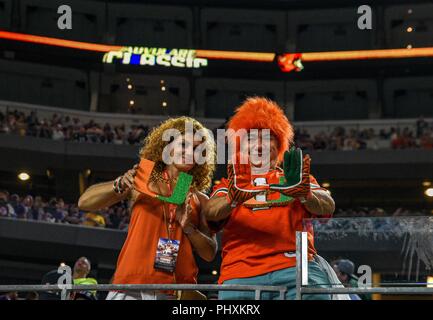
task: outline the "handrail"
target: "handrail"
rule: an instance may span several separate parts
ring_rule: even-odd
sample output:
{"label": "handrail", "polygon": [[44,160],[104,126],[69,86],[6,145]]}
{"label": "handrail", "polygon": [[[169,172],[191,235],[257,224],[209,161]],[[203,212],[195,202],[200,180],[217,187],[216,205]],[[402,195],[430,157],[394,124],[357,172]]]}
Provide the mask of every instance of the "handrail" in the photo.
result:
{"label": "handrail", "polygon": [[255,300],[260,300],[261,292],[279,292],[281,301],[285,298],[287,287],[283,286],[271,286],[249,285],[221,284],[223,285],[209,284],[108,284],[86,285],[51,284],[49,285],[0,285],[0,292],[6,292],[49,291],[60,291],[64,292],[77,291],[135,291],[158,290],[192,290],[215,291],[255,291]]}
{"label": "handrail", "polygon": [[358,288],[354,287],[334,288],[321,288],[301,287],[301,294],[387,294],[392,295],[415,294],[423,294],[421,295],[433,294],[433,287],[382,287]]}
{"label": "handrail", "polygon": [[[296,257],[297,255],[296,266],[297,275],[296,280],[296,300],[302,300],[304,294],[387,294],[391,295],[414,294],[419,294],[424,295],[433,294],[433,287],[425,286],[420,288],[421,284],[417,287],[416,284],[411,283],[410,286],[406,286],[402,283],[394,284],[399,286],[394,286],[390,283],[384,283],[378,284],[374,287],[370,284],[360,287],[344,287],[341,285],[331,283],[326,285],[330,287],[317,287],[308,284],[308,262],[307,258],[308,254],[306,250],[308,246],[307,242],[302,240],[307,238],[307,232],[296,231]],[[377,287],[377,285],[389,285],[386,287]],[[306,281],[304,281],[304,276],[306,273]]]}

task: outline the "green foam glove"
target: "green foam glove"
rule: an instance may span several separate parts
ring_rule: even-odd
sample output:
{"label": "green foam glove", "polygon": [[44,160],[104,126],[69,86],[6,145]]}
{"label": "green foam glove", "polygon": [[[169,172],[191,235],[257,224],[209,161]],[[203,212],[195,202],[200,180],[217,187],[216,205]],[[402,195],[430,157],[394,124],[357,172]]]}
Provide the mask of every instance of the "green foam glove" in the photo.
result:
{"label": "green foam glove", "polygon": [[289,151],[285,151],[284,156],[283,171],[284,169],[285,182],[278,184],[271,184],[270,187],[271,190],[281,191],[289,189],[294,187],[298,185],[302,182],[302,173],[303,161],[302,150],[298,148],[292,147]]}
{"label": "green foam glove", "polygon": [[160,201],[168,202],[173,204],[180,205],[184,203],[189,190],[193,179],[192,175],[187,174],[183,172],[182,171],[179,175],[178,180],[174,189],[171,196],[167,197],[159,195],[157,197]]}

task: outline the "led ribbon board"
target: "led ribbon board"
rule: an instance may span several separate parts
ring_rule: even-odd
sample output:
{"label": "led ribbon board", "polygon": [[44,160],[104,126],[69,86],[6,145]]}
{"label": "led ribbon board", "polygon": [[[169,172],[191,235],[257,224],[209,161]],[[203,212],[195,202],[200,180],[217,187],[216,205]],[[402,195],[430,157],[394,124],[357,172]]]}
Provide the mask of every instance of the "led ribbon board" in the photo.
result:
{"label": "led ribbon board", "polygon": [[285,53],[278,55],[273,53],[229,51],[211,50],[173,49],[145,47],[117,46],[83,42],[26,34],[4,31],[0,30],[0,39],[3,39],[47,45],[71,48],[81,50],[86,50],[104,53],[103,63],[112,63],[119,61],[124,64],[150,66],[160,65],[160,66],[184,68],[196,68],[207,67],[209,59],[273,63],[276,61],[282,72],[300,71],[304,68],[303,63],[307,62],[330,61],[382,59],[419,58],[433,57],[433,47],[397,49],[342,51],[299,53]]}

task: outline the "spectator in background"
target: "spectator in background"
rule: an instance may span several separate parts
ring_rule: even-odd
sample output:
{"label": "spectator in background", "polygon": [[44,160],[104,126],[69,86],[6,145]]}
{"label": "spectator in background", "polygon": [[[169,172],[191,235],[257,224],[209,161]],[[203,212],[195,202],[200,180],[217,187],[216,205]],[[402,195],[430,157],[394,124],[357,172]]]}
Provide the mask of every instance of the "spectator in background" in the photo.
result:
{"label": "spectator in background", "polygon": [[9,194],[8,192],[4,190],[0,190],[0,217],[8,217],[12,216],[13,208],[8,202]]}
{"label": "spectator in background", "polygon": [[111,224],[110,227],[114,229],[118,229],[124,217],[124,208],[123,208],[119,206],[119,207],[116,208],[112,210],[112,211],[110,214],[110,220]]}
{"label": "spectator in background", "polygon": [[8,133],[15,133],[16,117],[15,113],[8,113],[6,117],[6,122],[8,129]]}
{"label": "spectator in background", "polygon": [[424,149],[433,149],[433,130],[426,128],[423,132],[420,137],[420,147]]}
{"label": "spectator in background", "polygon": [[119,226],[119,229],[125,231],[127,231],[130,223],[130,216],[128,215],[126,216],[125,216]]}
{"label": "spectator in background", "polygon": [[[85,257],[80,257],[75,263],[73,269],[73,274],[72,276],[74,285],[94,285],[98,284],[97,280],[93,278],[89,278],[88,276],[91,270],[91,264],[89,260]],[[74,297],[74,300],[96,300],[96,291],[92,290],[93,291],[77,291]]]}
{"label": "spectator in background", "polygon": [[[41,282],[42,285],[57,285],[59,282],[59,278],[63,275],[59,274],[57,269],[48,272],[42,277]],[[61,292],[59,291],[41,291],[39,297],[40,300],[60,300],[61,298]]]}
{"label": "spectator in background", "polygon": [[72,125],[72,122],[70,117],[68,116],[67,116],[63,119],[62,123],[64,127],[68,127]]}
{"label": "spectator in background", "polygon": [[382,139],[389,139],[390,135],[390,133],[387,133],[385,129],[381,129],[379,133],[379,138]]}
{"label": "spectator in background", "polygon": [[38,137],[43,138],[51,138],[52,134],[52,131],[46,119],[44,119],[41,123],[40,128],[38,133]]}
{"label": "spectator in background", "polygon": [[35,291],[31,291],[26,294],[25,300],[39,300],[39,294]]}
{"label": "spectator in background", "polygon": [[10,292],[3,295],[0,295],[0,301],[3,300],[18,300],[18,293],[15,291],[11,292]]}
{"label": "spectator in background", "polygon": [[87,134],[86,128],[84,127],[80,127],[80,128],[77,135],[74,138],[75,141],[80,142],[85,142],[89,141]]}
{"label": "spectator in background", "polygon": [[114,137],[114,141],[112,141],[116,144],[123,144],[125,139],[125,133],[124,126],[117,126],[119,127],[115,127]]}
{"label": "spectator in background", "polygon": [[387,214],[384,209],[380,208],[374,208],[369,211],[368,216],[373,217],[385,217]]}
{"label": "spectator in background", "polygon": [[313,149],[316,150],[325,150],[327,146],[326,141],[326,134],[323,132],[318,133],[320,134],[315,135],[313,145]]}
{"label": "spectator in background", "polygon": [[402,208],[397,208],[393,214],[394,217],[404,216],[408,216],[410,215],[410,211],[406,209]]}
{"label": "spectator in background", "polygon": [[[332,263],[333,268],[338,278],[345,287],[354,287],[354,288],[358,287],[358,278],[354,275],[354,271],[355,267],[353,262],[347,259],[341,259]],[[360,296],[356,294],[349,294],[351,300],[361,300]]]}
{"label": "spectator in background", "polygon": [[55,223],[56,221],[56,220],[48,210],[44,207],[42,214],[40,217],[40,219],[41,221]]}
{"label": "spectator in background", "polygon": [[104,218],[103,215],[98,212],[89,212],[85,214],[85,219],[83,223],[83,225],[91,226],[96,227],[102,227],[102,228],[106,226],[106,223]]}
{"label": "spectator in background", "polygon": [[20,219],[26,219],[26,212],[25,207],[21,204],[20,199],[20,197],[16,194],[14,194],[10,196],[9,202],[12,206],[14,211],[15,216]]}
{"label": "spectator in background", "polygon": [[53,140],[58,140],[60,141],[65,139],[65,136],[63,132],[62,126],[61,124],[57,124],[53,130],[52,137]]}
{"label": "spectator in background", "polygon": [[52,115],[51,124],[55,126],[56,125],[60,123],[61,122],[61,118],[55,113]]}
{"label": "spectator in background", "polygon": [[[138,145],[148,133],[148,126],[134,125],[128,128],[123,124],[114,126],[108,123],[104,125],[99,124],[93,119],[86,123],[82,123],[80,119],[54,114],[48,119],[39,120],[34,110],[28,116],[23,112],[15,110],[0,114],[0,133],[23,135],[66,141],[124,144]],[[296,131],[296,143],[302,150],[354,150],[387,148],[387,143],[375,143],[375,139],[390,140],[391,148],[396,149],[418,148],[433,149],[433,144],[431,136],[433,128],[422,116],[414,122],[412,128],[401,128],[380,129],[377,136],[373,128],[355,129],[348,131],[339,125],[329,132],[310,133],[306,128]]]}
{"label": "spectator in background", "polygon": [[34,218],[32,216],[33,200],[33,197],[30,195],[26,195],[28,196],[25,196],[22,202],[23,207],[24,205],[25,213],[25,219],[30,219]]}
{"label": "spectator in background", "polygon": [[62,198],[58,198],[56,206],[57,210],[57,212],[59,212],[60,221],[63,222],[64,218],[68,215],[68,211],[63,199]]}
{"label": "spectator in background", "polygon": [[424,132],[424,130],[428,128],[428,124],[424,119],[423,115],[422,114],[418,120],[417,119],[416,126],[416,138],[420,138],[421,136]]}
{"label": "spectator in background", "polygon": [[19,113],[17,116],[17,120],[15,125],[15,129],[16,133],[17,134],[21,136],[26,136],[27,126],[27,124],[25,120],[25,116],[23,113]]}
{"label": "spectator in background", "polygon": [[113,207],[102,210],[99,213],[83,216],[83,212],[79,210],[76,204],[65,204],[62,198],[51,198],[47,204],[39,195],[35,197],[28,195],[22,198],[15,194],[9,197],[9,192],[0,189],[0,217],[9,217],[22,219],[35,220],[54,223],[82,224],[86,225],[112,228],[117,229],[121,226],[126,229],[129,223],[129,218],[124,219],[128,214],[128,208],[126,203],[120,203]]}
{"label": "spectator in background", "polygon": [[75,141],[77,140],[77,138],[79,135],[81,127],[82,127],[79,119],[77,118],[73,118],[71,126],[72,133],[71,134],[71,139]]}
{"label": "spectator in background", "polygon": [[28,215],[28,219],[39,220],[41,220],[44,213],[44,205],[41,197],[39,196],[37,196],[34,198],[33,205]]}
{"label": "spectator in background", "polygon": [[63,222],[63,220],[65,217],[64,211],[63,210],[59,210],[59,206],[56,198],[52,198],[49,202],[48,207],[46,207],[45,211],[48,212],[55,221],[56,222]]}
{"label": "spectator in background", "polygon": [[69,207],[69,209],[67,212],[67,214],[64,220],[67,223],[72,224],[76,224],[76,225],[80,224],[84,221],[82,217],[82,214],[77,206],[73,204],[72,203]]}
{"label": "spectator in background", "polygon": [[114,133],[110,125],[111,124],[106,123],[103,130],[104,131],[103,140],[102,142],[107,143],[112,143],[114,139]]}

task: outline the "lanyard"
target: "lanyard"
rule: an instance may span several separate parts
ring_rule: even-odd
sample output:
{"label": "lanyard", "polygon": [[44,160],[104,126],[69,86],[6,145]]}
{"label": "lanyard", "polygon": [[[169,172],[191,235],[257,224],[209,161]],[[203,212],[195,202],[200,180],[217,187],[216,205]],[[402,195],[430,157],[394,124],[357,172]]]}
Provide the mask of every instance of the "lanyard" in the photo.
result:
{"label": "lanyard", "polygon": [[[168,239],[171,239],[171,234],[175,232],[176,226],[175,222],[176,214],[176,205],[168,203],[165,203],[163,205],[165,222],[167,229]],[[169,180],[168,174],[165,170],[163,173],[164,178],[167,182],[167,187],[171,196],[172,190]],[[166,204],[168,205],[169,216],[168,219],[168,224],[167,221],[167,216],[166,212],[165,207]]]}

